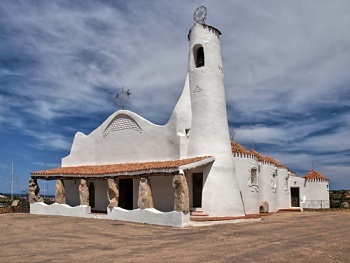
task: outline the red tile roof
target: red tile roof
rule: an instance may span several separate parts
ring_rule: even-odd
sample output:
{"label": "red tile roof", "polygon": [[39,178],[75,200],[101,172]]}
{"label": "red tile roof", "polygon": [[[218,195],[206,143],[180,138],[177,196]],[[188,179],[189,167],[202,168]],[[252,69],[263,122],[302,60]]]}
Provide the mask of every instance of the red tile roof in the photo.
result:
{"label": "red tile roof", "polygon": [[231,149],[233,154],[238,153],[242,153],[252,155],[258,157],[258,160],[261,161],[269,162],[274,164],[278,167],[279,167],[288,168],[276,160],[269,156],[265,157],[256,151],[254,150],[249,151],[237,142],[232,140],[231,141]]}
{"label": "red tile roof", "polygon": [[306,174],[303,178],[307,179],[308,180],[315,180],[328,181],[329,179],[323,175],[318,172],[314,170],[311,170],[310,172]]}
{"label": "red tile roof", "polygon": [[231,140],[231,147],[232,153],[242,153],[251,155],[252,153],[246,149],[241,145],[238,142]]}
{"label": "red tile roof", "polygon": [[180,166],[188,165],[194,163],[202,161],[206,159],[208,160],[208,162],[212,161],[212,156],[205,156],[203,157],[198,157],[179,160],[162,161],[152,162],[128,163],[113,164],[99,165],[87,165],[83,166],[63,167],[56,168],[49,170],[39,171],[31,173],[32,177],[43,177],[53,175],[71,175],[80,176],[95,175],[122,174],[124,175],[137,174],[137,172],[148,171],[149,174],[153,171],[160,173],[161,172],[167,173],[174,172],[178,170]]}
{"label": "red tile roof", "polygon": [[280,163],[276,160],[271,157],[272,156],[267,156],[266,158],[265,156],[265,161],[275,164],[277,167],[287,168],[287,167]]}
{"label": "red tile roof", "polygon": [[251,150],[251,153],[255,156],[257,156],[259,161],[265,161],[265,157],[259,153],[255,150]]}

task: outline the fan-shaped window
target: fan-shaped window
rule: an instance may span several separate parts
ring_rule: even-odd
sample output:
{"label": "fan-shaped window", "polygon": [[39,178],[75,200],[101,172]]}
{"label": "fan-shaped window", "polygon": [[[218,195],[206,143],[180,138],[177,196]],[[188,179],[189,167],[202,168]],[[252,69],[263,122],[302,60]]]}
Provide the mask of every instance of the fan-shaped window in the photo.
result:
{"label": "fan-shaped window", "polygon": [[103,137],[107,137],[110,133],[114,132],[129,131],[135,131],[141,133],[143,132],[142,128],[139,126],[133,118],[129,116],[124,114],[120,114],[112,120],[112,121],[105,130],[103,136]]}

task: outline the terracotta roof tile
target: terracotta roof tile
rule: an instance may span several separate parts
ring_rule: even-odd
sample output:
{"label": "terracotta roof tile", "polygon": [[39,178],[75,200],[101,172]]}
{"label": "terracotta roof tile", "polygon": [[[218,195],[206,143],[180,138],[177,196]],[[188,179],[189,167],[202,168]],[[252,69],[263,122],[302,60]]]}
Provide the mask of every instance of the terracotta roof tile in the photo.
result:
{"label": "terracotta roof tile", "polygon": [[314,170],[311,170],[310,172],[306,174],[303,178],[304,178],[308,180],[319,180],[328,181],[329,179],[323,175],[318,172]]}
{"label": "terracotta roof tile", "polygon": [[242,153],[251,155],[252,153],[246,149],[241,145],[238,142],[231,140],[231,147],[232,153]]}
{"label": "terracotta roof tile", "polygon": [[276,160],[271,157],[272,156],[269,156],[265,157],[265,159],[266,161],[274,164],[278,167],[287,168],[286,166],[280,163]]}
{"label": "terracotta roof tile", "polygon": [[254,156],[258,157],[258,160],[261,161],[265,161],[265,157],[259,153],[255,150],[251,150],[251,152]]}
{"label": "terracotta roof tile", "polygon": [[74,167],[61,167],[48,170],[34,172],[30,173],[35,176],[36,175],[98,175],[111,174],[130,173],[140,171],[158,170],[177,169],[181,166],[186,165],[204,160],[210,158],[210,156],[206,156],[202,157],[198,157],[179,160],[161,161],[151,162],[129,163],[98,165],[72,166]]}
{"label": "terracotta roof tile", "polygon": [[255,156],[257,156],[259,161],[263,161],[275,164],[276,167],[280,167],[285,168],[289,170],[288,167],[282,164],[270,156],[267,156],[265,157],[259,153],[255,150],[251,150],[251,153]]}

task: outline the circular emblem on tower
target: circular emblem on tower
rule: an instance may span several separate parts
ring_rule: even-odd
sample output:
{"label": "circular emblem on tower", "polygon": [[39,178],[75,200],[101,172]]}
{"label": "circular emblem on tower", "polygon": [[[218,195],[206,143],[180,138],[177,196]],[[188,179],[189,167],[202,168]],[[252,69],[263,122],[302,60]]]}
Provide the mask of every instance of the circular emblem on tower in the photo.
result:
{"label": "circular emblem on tower", "polygon": [[207,8],[203,6],[199,6],[201,7],[198,7],[194,13],[194,21],[201,24],[205,24],[205,21],[207,13]]}

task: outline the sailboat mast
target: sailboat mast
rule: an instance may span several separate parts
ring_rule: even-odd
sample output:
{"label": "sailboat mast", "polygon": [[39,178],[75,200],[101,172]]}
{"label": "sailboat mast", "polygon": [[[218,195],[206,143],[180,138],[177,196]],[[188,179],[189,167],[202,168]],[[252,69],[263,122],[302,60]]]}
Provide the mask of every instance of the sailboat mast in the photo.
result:
{"label": "sailboat mast", "polygon": [[11,192],[11,198],[13,201],[13,194],[14,188],[13,190],[14,184],[14,159],[12,155],[12,177]]}

